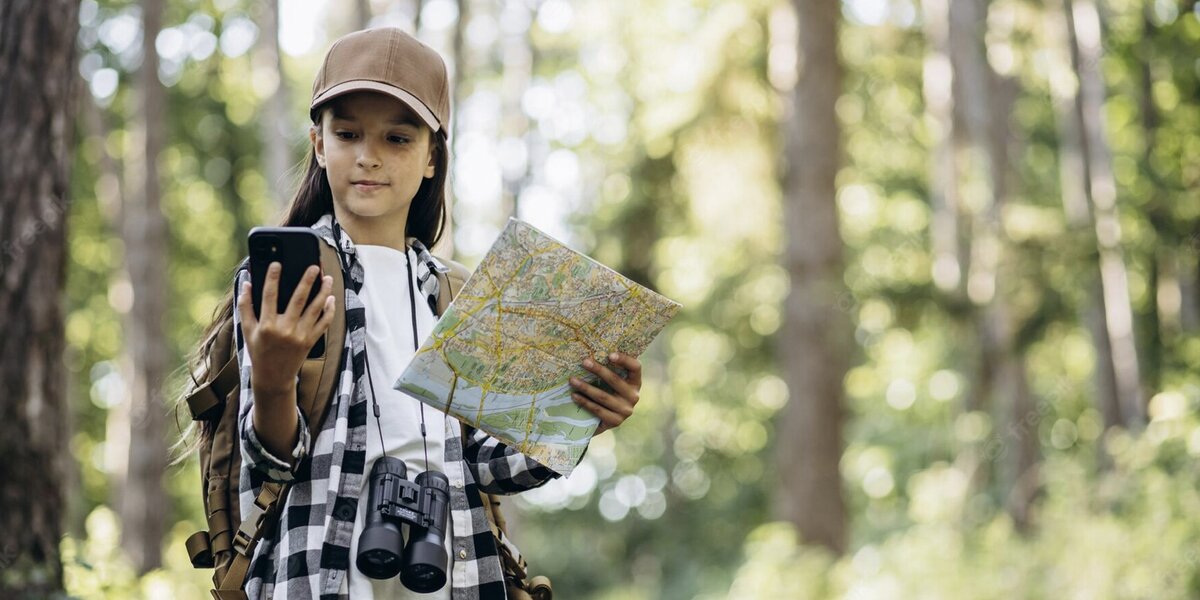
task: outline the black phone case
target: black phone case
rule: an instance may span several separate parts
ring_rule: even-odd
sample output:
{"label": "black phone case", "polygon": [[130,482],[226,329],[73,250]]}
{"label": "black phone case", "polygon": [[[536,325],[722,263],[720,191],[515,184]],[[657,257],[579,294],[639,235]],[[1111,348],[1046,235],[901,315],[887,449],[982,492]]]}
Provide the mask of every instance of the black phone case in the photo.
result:
{"label": "black phone case", "polygon": [[[276,310],[280,314],[285,312],[294,292],[301,282],[304,272],[312,265],[320,265],[320,240],[314,231],[305,227],[256,227],[250,231],[248,238],[250,268],[252,284],[252,300],[256,317],[261,317],[262,296],[267,270],[271,262],[280,262],[282,268],[280,276]],[[317,278],[312,287],[305,305],[314,299],[321,289]]]}

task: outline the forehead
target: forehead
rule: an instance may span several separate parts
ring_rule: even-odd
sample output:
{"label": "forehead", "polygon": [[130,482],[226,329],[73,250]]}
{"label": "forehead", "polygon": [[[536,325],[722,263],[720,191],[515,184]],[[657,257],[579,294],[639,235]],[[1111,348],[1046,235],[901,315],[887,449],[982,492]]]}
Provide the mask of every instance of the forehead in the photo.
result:
{"label": "forehead", "polygon": [[425,126],[420,117],[405,103],[389,95],[371,92],[357,92],[331,100],[328,113],[331,119],[364,122],[383,122],[396,125],[409,125],[420,128]]}

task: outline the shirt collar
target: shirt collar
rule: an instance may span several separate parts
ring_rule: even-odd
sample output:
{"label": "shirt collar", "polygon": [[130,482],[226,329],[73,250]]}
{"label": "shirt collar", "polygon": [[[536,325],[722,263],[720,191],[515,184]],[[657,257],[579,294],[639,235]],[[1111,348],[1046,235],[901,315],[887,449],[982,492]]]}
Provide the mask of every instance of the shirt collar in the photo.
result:
{"label": "shirt collar", "polygon": [[[429,251],[420,241],[413,237],[406,238],[407,244],[416,255],[415,274],[419,288],[426,299],[434,314],[438,314],[437,310],[440,287],[436,273],[446,273],[450,270],[436,258]],[[356,247],[349,235],[340,225],[332,212],[323,215],[311,226],[321,238],[335,248],[339,249],[339,256],[344,274],[352,274],[362,267],[358,263]]]}

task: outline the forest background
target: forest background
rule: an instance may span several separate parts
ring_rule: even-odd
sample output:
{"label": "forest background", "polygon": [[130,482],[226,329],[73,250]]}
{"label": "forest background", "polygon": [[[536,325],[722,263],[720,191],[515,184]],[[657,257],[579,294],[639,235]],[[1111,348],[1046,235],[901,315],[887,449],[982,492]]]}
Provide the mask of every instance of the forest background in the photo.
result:
{"label": "forest background", "polygon": [[[439,0],[288,2],[265,0],[13,1],[0,8],[0,130],[5,138],[2,283],[4,392],[0,402],[0,596],[206,599],[209,573],[190,568],[182,540],[204,526],[196,460],[168,468],[169,449],[187,418],[171,419],[185,359],[225,293],[251,226],[277,223],[308,150],[306,107],[313,75],[330,40],[363,26],[394,25],[413,31],[448,57],[454,83],[452,237],[439,249],[473,266],[510,215],[518,216],[683,304],[685,309],[644,356],[648,376],[636,418],[597,439],[573,476],[505,503],[518,545],[564,599],[698,598],[1192,598],[1200,596],[1200,374],[1200,5],[1194,0],[793,0]],[[17,76],[30,39],[58,77],[63,119],[35,119],[42,99]],[[58,172],[60,185],[17,186]]]}

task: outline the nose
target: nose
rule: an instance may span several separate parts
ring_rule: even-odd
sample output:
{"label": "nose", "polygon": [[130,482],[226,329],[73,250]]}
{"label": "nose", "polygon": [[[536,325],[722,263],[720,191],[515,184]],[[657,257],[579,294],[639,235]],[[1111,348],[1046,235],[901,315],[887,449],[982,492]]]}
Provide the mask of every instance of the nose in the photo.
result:
{"label": "nose", "polygon": [[378,158],[378,153],[371,141],[367,140],[363,140],[359,145],[359,150],[357,156],[357,164],[360,168],[367,169],[373,169],[380,167],[380,161]]}

